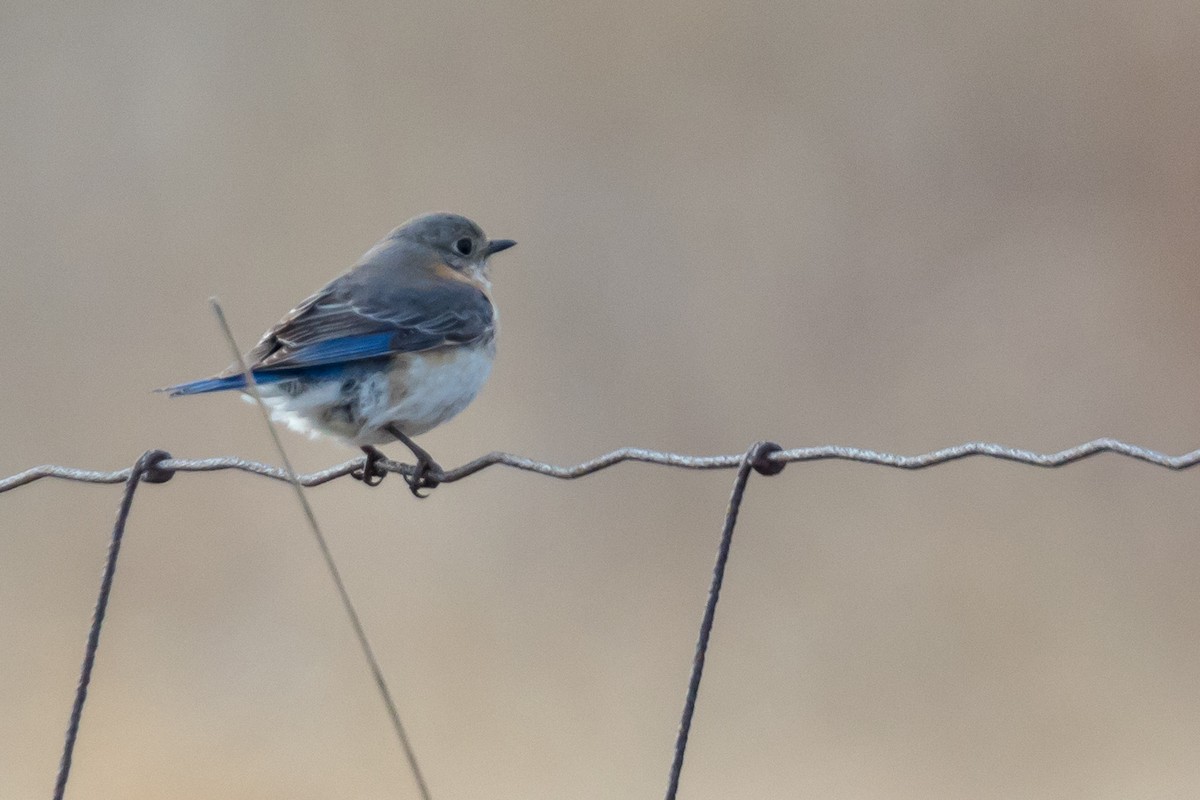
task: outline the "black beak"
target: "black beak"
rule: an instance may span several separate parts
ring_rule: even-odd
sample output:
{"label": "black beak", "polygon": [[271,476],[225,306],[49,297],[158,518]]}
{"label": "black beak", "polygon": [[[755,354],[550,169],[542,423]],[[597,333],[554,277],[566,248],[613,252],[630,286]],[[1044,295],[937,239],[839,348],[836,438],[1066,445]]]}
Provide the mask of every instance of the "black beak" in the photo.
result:
{"label": "black beak", "polygon": [[509,249],[517,244],[514,240],[502,239],[495,239],[488,242],[485,249],[486,255],[490,256],[498,252]]}

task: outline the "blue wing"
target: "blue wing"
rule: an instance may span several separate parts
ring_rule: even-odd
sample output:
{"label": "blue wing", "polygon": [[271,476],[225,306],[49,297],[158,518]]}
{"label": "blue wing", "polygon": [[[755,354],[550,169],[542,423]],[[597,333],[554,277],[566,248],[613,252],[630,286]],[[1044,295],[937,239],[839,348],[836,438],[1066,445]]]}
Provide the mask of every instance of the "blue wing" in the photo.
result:
{"label": "blue wing", "polygon": [[[395,344],[396,334],[384,332],[380,333],[341,337],[318,342],[290,352],[286,360],[286,367],[309,367],[372,358],[391,354],[397,352]],[[275,364],[282,364],[284,360],[279,360]],[[274,366],[277,371],[281,366]]]}
{"label": "blue wing", "polygon": [[[495,333],[495,315],[491,302],[481,289],[465,279],[456,279],[450,267],[433,262],[413,270],[413,260],[423,255],[406,248],[405,242],[385,240],[356,266],[301,303],[268,331],[245,358],[258,383],[271,383],[297,376],[329,372],[348,362],[485,341]],[[166,388],[172,396],[244,388],[244,379],[236,364],[217,376]]]}

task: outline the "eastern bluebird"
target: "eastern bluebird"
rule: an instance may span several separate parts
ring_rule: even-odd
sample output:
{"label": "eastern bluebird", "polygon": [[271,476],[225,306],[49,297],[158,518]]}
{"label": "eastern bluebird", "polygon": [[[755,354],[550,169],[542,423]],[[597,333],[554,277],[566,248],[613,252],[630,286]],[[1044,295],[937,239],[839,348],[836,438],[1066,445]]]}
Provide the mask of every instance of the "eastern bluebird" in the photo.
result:
{"label": "eastern bluebird", "polygon": [[[454,417],[474,399],[488,376],[494,359],[497,314],[490,297],[488,257],[515,245],[514,240],[489,239],[473,221],[458,215],[435,212],[410,219],[376,244],[349,270],[300,303],[267,332],[245,358],[272,416],[299,431],[332,436],[362,449],[367,458],[363,469],[353,474],[369,485],[377,485],[385,473],[376,464],[383,454],[372,445],[398,440],[407,445],[418,461],[413,475],[404,477],[414,495],[421,497],[419,489],[436,487],[440,466],[411,439]],[[246,380],[237,363],[218,375],[162,389],[173,396],[246,388]]]}

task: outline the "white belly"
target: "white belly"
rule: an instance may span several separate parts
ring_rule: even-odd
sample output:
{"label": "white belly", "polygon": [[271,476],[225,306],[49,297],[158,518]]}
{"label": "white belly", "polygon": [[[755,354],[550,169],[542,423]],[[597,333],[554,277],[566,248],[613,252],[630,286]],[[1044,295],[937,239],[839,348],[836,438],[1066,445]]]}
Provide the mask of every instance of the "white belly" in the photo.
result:
{"label": "white belly", "polygon": [[264,387],[264,397],[275,418],[292,428],[313,435],[330,435],[355,446],[390,443],[397,439],[383,427],[393,423],[408,436],[419,435],[450,419],[465,409],[476,396],[489,376],[494,356],[494,347],[486,345],[472,348],[463,347],[419,354],[406,354],[395,358],[389,370],[365,371],[351,376],[312,383],[297,392],[267,391],[276,387]]}
{"label": "white belly", "polygon": [[408,436],[419,435],[448,420],[462,411],[473,401],[489,376],[494,357],[494,348],[482,346],[474,348],[458,348],[445,353],[415,354],[406,369],[398,369],[391,375],[388,404],[367,412],[362,435],[376,437],[370,440],[356,441],[357,444],[394,442],[395,437],[379,428],[394,422]]}

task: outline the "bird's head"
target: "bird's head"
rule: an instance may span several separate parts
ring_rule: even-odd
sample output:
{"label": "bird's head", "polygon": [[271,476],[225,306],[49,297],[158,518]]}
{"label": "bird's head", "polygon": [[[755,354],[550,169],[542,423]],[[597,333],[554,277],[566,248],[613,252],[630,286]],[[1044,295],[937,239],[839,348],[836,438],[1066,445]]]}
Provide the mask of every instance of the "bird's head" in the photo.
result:
{"label": "bird's head", "polygon": [[433,249],[446,264],[470,278],[488,282],[487,270],[488,260],[491,255],[514,246],[517,242],[506,239],[488,239],[481,228],[468,218],[455,214],[439,212],[421,215],[410,219],[394,231],[391,237],[411,240]]}

